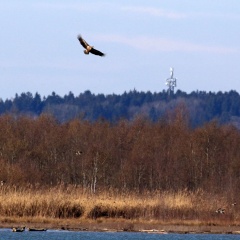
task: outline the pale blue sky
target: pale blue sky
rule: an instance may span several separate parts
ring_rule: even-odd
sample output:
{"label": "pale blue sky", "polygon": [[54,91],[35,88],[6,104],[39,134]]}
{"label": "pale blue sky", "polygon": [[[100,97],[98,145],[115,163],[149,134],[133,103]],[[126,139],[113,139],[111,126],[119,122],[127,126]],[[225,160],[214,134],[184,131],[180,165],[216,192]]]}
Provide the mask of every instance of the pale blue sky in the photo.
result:
{"label": "pale blue sky", "polygon": [[[131,0],[113,0],[109,1],[91,0],[66,1],[46,0],[33,1],[29,0],[0,0],[0,98],[4,99],[14,97],[16,93],[20,94],[24,92],[39,93],[42,97],[50,94],[54,91],[62,97],[72,91],[76,96],[88,89],[93,93],[118,94],[132,90],[158,92],[166,89],[165,80],[170,76],[169,68],[174,66],[175,76],[178,80],[176,89],[189,92],[197,90],[218,92],[223,91],[236,90],[240,93],[240,41],[240,0]],[[106,53],[106,57],[102,58],[94,55],[83,55],[83,49],[77,39],[78,33],[82,35],[89,44]]]}

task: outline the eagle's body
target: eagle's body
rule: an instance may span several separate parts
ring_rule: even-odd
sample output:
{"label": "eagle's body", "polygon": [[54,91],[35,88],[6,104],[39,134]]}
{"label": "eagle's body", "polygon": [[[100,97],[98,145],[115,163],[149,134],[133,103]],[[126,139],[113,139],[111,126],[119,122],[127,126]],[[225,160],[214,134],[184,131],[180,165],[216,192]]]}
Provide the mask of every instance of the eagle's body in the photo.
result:
{"label": "eagle's body", "polygon": [[79,34],[78,39],[81,45],[85,48],[84,53],[87,54],[91,53],[95,55],[101,56],[105,56],[106,55],[98,50],[94,49],[94,47],[89,45]]}

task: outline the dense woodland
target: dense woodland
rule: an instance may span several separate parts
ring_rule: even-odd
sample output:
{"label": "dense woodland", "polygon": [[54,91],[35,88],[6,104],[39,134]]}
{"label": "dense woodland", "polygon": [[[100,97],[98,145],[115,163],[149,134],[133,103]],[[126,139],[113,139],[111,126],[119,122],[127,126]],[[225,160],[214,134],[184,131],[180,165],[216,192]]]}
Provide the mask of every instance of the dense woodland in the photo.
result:
{"label": "dense woodland", "polygon": [[[92,192],[96,192],[100,190],[117,189],[124,191],[133,191],[140,192],[144,191],[167,190],[178,191],[182,189],[193,191],[201,189],[208,192],[225,192],[231,194],[238,193],[240,185],[240,131],[232,125],[220,125],[216,120],[195,128],[190,127],[188,111],[183,104],[171,111],[167,111],[159,121],[152,121],[145,117],[137,117],[131,121],[123,119],[116,122],[112,122],[101,119],[91,122],[82,118],[75,119],[61,123],[51,116],[43,114],[36,118],[7,114],[0,116],[0,178],[8,184],[22,186],[30,183],[37,186],[53,186],[59,184],[70,184],[77,185]],[[233,96],[239,96],[233,92]]]}
{"label": "dense woodland", "polygon": [[0,100],[0,115],[8,113],[16,116],[23,115],[35,118],[43,114],[49,114],[55,117],[61,123],[78,118],[93,122],[103,118],[111,123],[115,123],[122,119],[133,121],[137,116],[144,116],[154,122],[156,122],[163,117],[166,112],[175,108],[180,105],[184,105],[188,112],[190,126],[194,128],[202,125],[214,119],[223,124],[230,123],[240,128],[240,96],[236,91],[224,92],[219,92],[215,93],[211,92],[198,91],[188,94],[179,90],[174,94],[168,95],[168,92],[164,91],[158,93],[144,92],[139,92],[135,90],[119,95],[113,94],[106,95],[102,94],[93,94],[88,90],[78,96],[74,96],[72,92],[62,97],[53,92],[51,95],[42,98],[37,92],[34,96],[29,92],[16,95],[14,99]]}

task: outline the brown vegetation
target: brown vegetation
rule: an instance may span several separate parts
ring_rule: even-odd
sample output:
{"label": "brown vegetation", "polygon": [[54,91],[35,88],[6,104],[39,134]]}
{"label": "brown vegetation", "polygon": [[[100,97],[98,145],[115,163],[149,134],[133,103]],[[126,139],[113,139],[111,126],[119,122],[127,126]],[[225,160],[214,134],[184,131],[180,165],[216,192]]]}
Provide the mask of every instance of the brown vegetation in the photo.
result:
{"label": "brown vegetation", "polygon": [[[155,220],[159,221],[192,222],[213,222],[226,221],[234,224],[239,222],[239,205],[230,205],[237,201],[240,183],[240,176],[239,172],[240,164],[240,131],[231,126],[219,126],[216,122],[212,122],[200,128],[192,129],[188,127],[187,115],[184,107],[179,107],[175,112],[167,114],[165,118],[155,123],[142,118],[137,118],[130,122],[122,120],[115,124],[111,124],[105,121],[100,121],[93,123],[79,119],[62,124],[57,123],[53,118],[45,115],[35,119],[5,115],[0,117],[0,180],[2,180],[0,188],[0,216],[5,217],[25,217],[89,219],[110,218]],[[215,212],[219,208],[226,209],[224,214]]]}
{"label": "brown vegetation", "polygon": [[[217,195],[210,195],[200,191],[193,193],[187,191],[175,192],[156,192],[140,194],[122,194],[110,191],[95,194],[84,192],[81,188],[74,186],[65,187],[61,184],[60,186],[52,187],[48,189],[32,189],[31,187],[15,189],[8,187],[2,187],[0,191],[0,210],[1,222],[9,222],[15,220],[22,222],[32,221],[41,222],[51,221],[51,219],[65,219],[76,221],[85,221],[109,219],[136,220],[140,222],[150,221],[164,224],[209,225],[225,225],[227,224],[236,225],[240,224],[239,207],[228,202],[228,199]],[[216,212],[216,206],[223,206],[226,210],[224,214],[220,214]]]}

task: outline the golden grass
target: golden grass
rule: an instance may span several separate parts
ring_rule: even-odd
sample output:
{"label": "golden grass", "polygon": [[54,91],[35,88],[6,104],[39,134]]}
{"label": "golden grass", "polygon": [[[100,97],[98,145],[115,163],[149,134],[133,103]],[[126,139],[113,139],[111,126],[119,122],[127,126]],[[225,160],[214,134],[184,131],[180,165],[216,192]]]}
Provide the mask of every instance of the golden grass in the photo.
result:
{"label": "golden grass", "polygon": [[[146,221],[161,222],[172,224],[191,224],[195,225],[204,224],[225,224],[223,223],[235,224],[239,224],[239,209],[237,205],[233,207],[226,197],[222,196],[211,196],[200,191],[194,193],[186,191],[172,192],[161,192],[137,194],[133,193],[126,194],[112,191],[106,191],[93,194],[86,192],[75,186],[59,186],[46,189],[35,189],[30,186],[25,188],[16,188],[8,186],[4,186],[0,188],[0,211],[1,221],[10,222],[15,219],[20,218],[30,221],[34,219],[39,222],[57,221],[63,219],[67,220],[88,221],[106,219],[138,220],[142,222]],[[215,212],[220,207],[225,208],[225,214],[218,214]]]}

